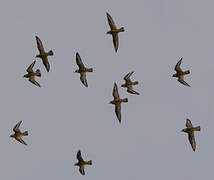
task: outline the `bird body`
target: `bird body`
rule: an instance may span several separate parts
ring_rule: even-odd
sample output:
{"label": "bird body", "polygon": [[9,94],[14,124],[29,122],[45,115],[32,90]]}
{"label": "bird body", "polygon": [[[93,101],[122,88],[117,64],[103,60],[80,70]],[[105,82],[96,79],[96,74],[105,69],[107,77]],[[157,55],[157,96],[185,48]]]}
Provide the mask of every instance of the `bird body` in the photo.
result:
{"label": "bird body", "polygon": [[128,102],[128,98],[121,99],[118,92],[117,84],[115,83],[114,82],[113,94],[114,100],[113,100],[108,103],[116,105],[115,106],[115,112],[117,117],[119,121],[120,124],[121,122],[121,103],[126,103]]}
{"label": "bird body", "polygon": [[86,161],[84,161],[81,155],[81,151],[79,150],[77,153],[76,157],[78,160],[78,162],[73,165],[75,166],[79,166],[79,172],[83,175],[85,175],[85,170],[84,170],[86,165],[92,165],[92,160]]}
{"label": "bird body", "polygon": [[80,75],[80,79],[84,86],[87,87],[88,87],[86,76],[86,73],[89,72],[93,72],[93,68],[86,68],[82,61],[80,56],[78,52],[76,54],[76,62],[79,68],[79,69],[74,72],[81,74]]}
{"label": "bird body", "polygon": [[127,88],[127,92],[133,94],[139,95],[139,93],[133,90],[133,86],[136,85],[140,84],[139,83],[138,81],[132,82],[130,78],[130,76],[135,72],[131,72],[129,73],[124,77],[125,83],[120,86],[126,88]]}
{"label": "bird body", "polygon": [[182,61],[182,57],[176,65],[174,69],[176,72],[177,73],[173,74],[173,77],[177,77],[179,82],[186,86],[189,86],[190,88],[190,85],[184,81],[184,76],[191,73],[190,72],[189,70],[185,71],[182,71],[182,69],[180,67]]}
{"label": "bird body", "polygon": [[111,29],[111,30],[107,32],[107,34],[111,34],[113,39],[113,41],[115,52],[117,52],[119,45],[119,39],[118,34],[119,32],[123,32],[125,31],[124,27],[119,28],[119,29],[117,28],[115,23],[114,23],[113,19],[108,12],[107,14],[106,12],[108,22]]}
{"label": "bird body", "polygon": [[34,67],[36,61],[35,61],[27,68],[26,72],[27,70],[28,74],[26,74],[22,77],[28,78],[30,82],[39,87],[41,87],[39,83],[36,81],[35,82],[35,78],[36,76],[41,77],[41,73],[39,69],[38,69],[35,71],[33,71],[33,67]]}
{"label": "bird body", "polygon": [[13,129],[14,133],[14,135],[13,133],[10,137],[14,138],[21,143],[25,145],[27,145],[22,138],[24,136],[28,136],[28,131],[26,131],[22,133],[19,129],[19,127],[22,122],[23,121],[19,121],[15,126]]}
{"label": "bird body", "polygon": [[53,56],[54,54],[52,50],[51,50],[47,52],[45,50],[43,46],[42,42],[38,36],[36,36],[37,47],[40,53],[41,54],[36,55],[36,58],[40,58],[42,60],[45,67],[48,73],[50,69],[50,65],[48,61],[48,56]]}
{"label": "bird body", "polygon": [[194,127],[193,127],[191,122],[188,118],[186,121],[186,128],[182,129],[182,132],[184,132],[188,134],[188,138],[193,150],[194,152],[196,148],[196,143],[194,135],[194,131],[200,131],[200,126]]}

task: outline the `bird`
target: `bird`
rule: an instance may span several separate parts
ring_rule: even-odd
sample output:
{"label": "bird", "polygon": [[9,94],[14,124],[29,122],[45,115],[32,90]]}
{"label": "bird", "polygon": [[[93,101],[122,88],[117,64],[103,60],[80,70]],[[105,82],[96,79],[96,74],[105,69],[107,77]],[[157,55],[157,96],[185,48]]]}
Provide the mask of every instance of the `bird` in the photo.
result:
{"label": "bird", "polygon": [[128,98],[120,99],[118,91],[118,88],[116,83],[114,83],[113,92],[113,94],[114,100],[113,100],[108,103],[116,105],[115,106],[115,112],[117,117],[119,121],[120,124],[121,122],[121,103],[124,103],[122,102],[126,103],[128,102]]}
{"label": "bird", "polygon": [[176,72],[176,74],[173,74],[173,77],[177,77],[179,82],[186,86],[192,87],[189,85],[189,84],[184,81],[184,75],[190,74],[190,70],[184,71],[183,72],[181,68],[180,67],[181,63],[183,58],[181,58],[176,65],[174,69]]}
{"label": "bird", "polygon": [[186,119],[186,128],[182,129],[182,132],[184,132],[188,134],[188,138],[194,152],[196,148],[196,144],[194,135],[194,131],[200,131],[200,126],[194,127],[192,125],[191,121],[188,119]]}
{"label": "bird", "polygon": [[130,72],[123,78],[125,81],[125,83],[120,86],[126,88],[127,88],[127,92],[133,94],[139,95],[139,93],[133,90],[133,85],[138,85],[139,84],[138,81],[132,82],[130,78],[130,76],[135,72],[133,71],[131,72]]}
{"label": "bird", "polygon": [[36,58],[41,58],[42,61],[48,73],[50,69],[50,65],[48,61],[48,56],[53,56],[54,54],[52,50],[50,50],[47,52],[45,51],[43,46],[42,42],[38,36],[34,36],[36,37],[37,47],[38,49],[40,54],[36,55]]}
{"label": "bird", "polygon": [[76,64],[78,65],[79,69],[74,71],[76,72],[74,73],[80,73],[80,79],[84,86],[87,87],[88,87],[86,76],[86,72],[93,72],[93,68],[86,68],[84,65],[78,52],[76,54]]}
{"label": "bird", "polygon": [[39,83],[35,81],[35,76],[41,77],[41,73],[39,69],[38,69],[35,71],[33,71],[33,67],[34,67],[36,61],[32,61],[34,62],[28,67],[26,71],[29,73],[27,74],[26,74],[22,77],[28,78],[29,81],[35,85],[39,87],[41,87]]}
{"label": "bird", "polygon": [[118,29],[117,29],[116,25],[113,20],[113,19],[110,15],[110,14],[106,12],[108,22],[111,29],[111,30],[107,32],[107,34],[111,34],[113,39],[113,41],[115,52],[117,52],[119,44],[119,40],[118,35],[119,32],[123,32],[125,31],[124,27],[122,27]]}
{"label": "bird", "polygon": [[83,175],[85,175],[85,172],[84,167],[87,165],[92,165],[92,160],[86,161],[84,161],[81,155],[81,151],[79,149],[76,156],[77,160],[78,158],[78,163],[75,163],[74,166],[79,166],[79,172]]}
{"label": "bird", "polygon": [[22,122],[23,121],[19,121],[14,127],[13,130],[15,133],[9,136],[13,138],[14,138],[21,143],[25,145],[27,145],[23,139],[22,140],[22,136],[28,136],[28,131],[26,131],[22,133],[19,128],[19,127]]}

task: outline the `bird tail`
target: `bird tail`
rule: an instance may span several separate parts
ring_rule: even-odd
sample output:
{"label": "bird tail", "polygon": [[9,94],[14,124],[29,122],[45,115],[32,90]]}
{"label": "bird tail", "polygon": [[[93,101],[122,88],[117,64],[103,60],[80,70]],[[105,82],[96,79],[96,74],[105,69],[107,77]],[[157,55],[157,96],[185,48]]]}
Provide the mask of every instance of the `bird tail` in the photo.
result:
{"label": "bird tail", "polygon": [[93,72],[93,68],[87,68],[87,72]]}
{"label": "bird tail", "polygon": [[124,32],[125,31],[124,27],[122,27],[118,30],[121,32]]}
{"label": "bird tail", "polygon": [[24,131],[26,132],[23,132],[23,136],[28,136],[28,131]]}
{"label": "bird tail", "polygon": [[198,127],[194,127],[195,132],[196,131],[200,131],[200,126],[196,126]]}
{"label": "bird tail", "polygon": [[189,74],[190,74],[190,71],[188,70],[184,72],[184,75]]}
{"label": "bird tail", "polygon": [[37,69],[36,72],[38,77],[41,77],[41,73],[39,69]]}
{"label": "bird tail", "polygon": [[54,55],[53,51],[51,49],[47,54],[47,55],[52,56]]}
{"label": "bird tail", "polygon": [[133,82],[133,85],[138,85],[139,83],[140,82],[137,81]]}
{"label": "bird tail", "polygon": [[92,160],[90,160],[86,162],[88,165],[92,165]]}
{"label": "bird tail", "polygon": [[128,102],[128,98],[125,98],[120,101],[124,102]]}

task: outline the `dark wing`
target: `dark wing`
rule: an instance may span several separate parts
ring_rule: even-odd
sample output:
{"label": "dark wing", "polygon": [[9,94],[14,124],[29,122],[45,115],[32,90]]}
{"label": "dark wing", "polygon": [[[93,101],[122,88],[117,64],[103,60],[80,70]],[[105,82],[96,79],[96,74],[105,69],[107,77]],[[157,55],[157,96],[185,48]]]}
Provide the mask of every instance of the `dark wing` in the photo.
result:
{"label": "dark wing", "polygon": [[176,65],[174,69],[176,71],[182,71],[180,67],[182,60],[182,58],[181,58]]}
{"label": "dark wing", "polygon": [[189,128],[193,127],[191,121],[188,119],[186,119],[186,127]]}
{"label": "dark wing", "polygon": [[25,145],[27,145],[27,143],[25,143],[25,141],[20,138],[21,139],[16,139],[16,140]]}
{"label": "dark wing", "polygon": [[76,62],[79,67],[79,69],[84,69],[85,67],[78,52],[76,54]]}
{"label": "dark wing", "polygon": [[119,98],[118,88],[116,83],[114,83],[113,94],[114,99],[119,99],[120,97]]}
{"label": "dark wing", "polygon": [[47,71],[48,73],[50,69],[50,64],[49,64],[47,56],[42,56],[43,65],[44,65]]}
{"label": "dark wing", "polygon": [[20,132],[19,127],[21,125],[22,121],[20,121],[14,126],[13,131],[16,132]]}
{"label": "dark wing", "polygon": [[193,150],[194,152],[196,148],[195,136],[194,138],[194,132],[193,131],[188,133],[188,138]]}
{"label": "dark wing", "polygon": [[127,93],[128,92],[132,94],[139,95],[139,93],[133,90],[133,86],[131,85],[129,85],[127,89]]}
{"label": "dark wing", "polygon": [[80,73],[80,79],[82,83],[83,83],[85,87],[88,87],[86,76],[86,73]]}
{"label": "dark wing", "polygon": [[32,61],[34,62],[28,67],[26,71],[29,73],[33,72],[32,68],[34,67],[36,61]]}
{"label": "dark wing", "polygon": [[131,75],[135,72],[133,71],[131,72],[129,72],[124,78],[124,80],[129,80]]}
{"label": "dark wing", "polygon": [[81,153],[80,149],[77,153],[76,157],[78,160],[78,161],[82,162],[83,160],[82,155],[81,157]]}
{"label": "dark wing", "polygon": [[115,51],[116,52],[117,52],[119,45],[119,40],[118,33],[114,33],[113,35],[112,33],[114,47]]}
{"label": "dark wing", "polygon": [[32,78],[29,78],[29,81],[35,85],[39,87],[41,87],[39,83],[34,80],[36,79]]}
{"label": "dark wing", "polygon": [[42,42],[38,36],[34,36],[36,37],[37,47],[40,53],[41,54],[45,52]]}
{"label": "dark wing", "polygon": [[185,83],[183,76],[179,76],[178,81],[184,85],[187,86],[191,87],[186,81]]}
{"label": "dark wing", "polygon": [[115,112],[118,119],[121,124],[121,104],[119,103],[115,105]]}
{"label": "dark wing", "polygon": [[84,166],[80,166],[79,168],[79,172],[83,175],[85,175]]}
{"label": "dark wing", "polygon": [[111,16],[109,16],[111,15],[106,12],[107,17],[109,25],[111,29],[112,30],[113,30],[117,29],[115,24]]}

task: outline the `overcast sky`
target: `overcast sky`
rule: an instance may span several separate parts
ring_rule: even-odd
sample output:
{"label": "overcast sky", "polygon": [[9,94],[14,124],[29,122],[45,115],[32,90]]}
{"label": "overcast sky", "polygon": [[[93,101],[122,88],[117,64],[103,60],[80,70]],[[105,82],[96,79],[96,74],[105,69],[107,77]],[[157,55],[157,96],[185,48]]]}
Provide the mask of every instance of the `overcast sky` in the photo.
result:
{"label": "overcast sky", "polygon": [[[214,2],[210,0],[134,0],[130,1],[116,0],[69,0],[65,1],[43,0],[0,0],[0,15],[1,85],[0,105],[1,113],[0,139],[1,145],[0,162],[1,180],[42,180],[49,179],[53,180],[66,179],[111,180],[116,179],[131,180],[171,180],[192,179],[197,180],[213,178],[213,157],[214,145],[213,140],[214,114],[213,110],[214,106],[213,96],[214,88],[213,78],[214,64],[214,21]],[[46,72],[41,60],[37,59],[34,69],[40,68],[43,77],[35,79],[41,84],[42,88],[38,88],[22,77],[26,73],[26,69],[34,60],[38,52],[35,39],[36,35],[40,37],[46,50],[53,50],[55,56],[49,57],[50,67],[50,73]],[[111,36],[105,33],[110,29],[107,21],[106,11],[112,16],[118,27],[124,26],[125,32],[119,34],[119,48],[116,54],[114,50]],[[108,104],[112,99],[113,82],[117,83],[121,98],[128,98],[129,102],[122,104],[122,121],[120,125],[114,111],[114,105]],[[201,125],[201,132],[195,132],[197,146],[193,153],[186,134],[179,131],[185,127],[186,118],[190,118],[194,126]],[[86,67],[92,67],[95,72],[87,74],[88,88],[84,87],[79,78],[79,74],[73,72],[78,68],[74,57],[78,51]],[[182,85],[173,77],[175,64],[183,56],[182,69],[192,71],[185,78],[186,82],[190,84],[191,88]],[[134,88],[141,96],[127,94],[126,89],[119,87],[124,83],[123,78],[127,73],[132,71],[136,72],[132,76],[132,80],[139,81],[139,85]],[[23,145],[9,137],[15,124],[22,119],[21,131],[28,130],[29,136],[23,138],[28,146]],[[76,153],[80,148],[84,160],[93,160],[93,165],[85,168],[86,176],[82,176],[73,164],[77,162]]]}

